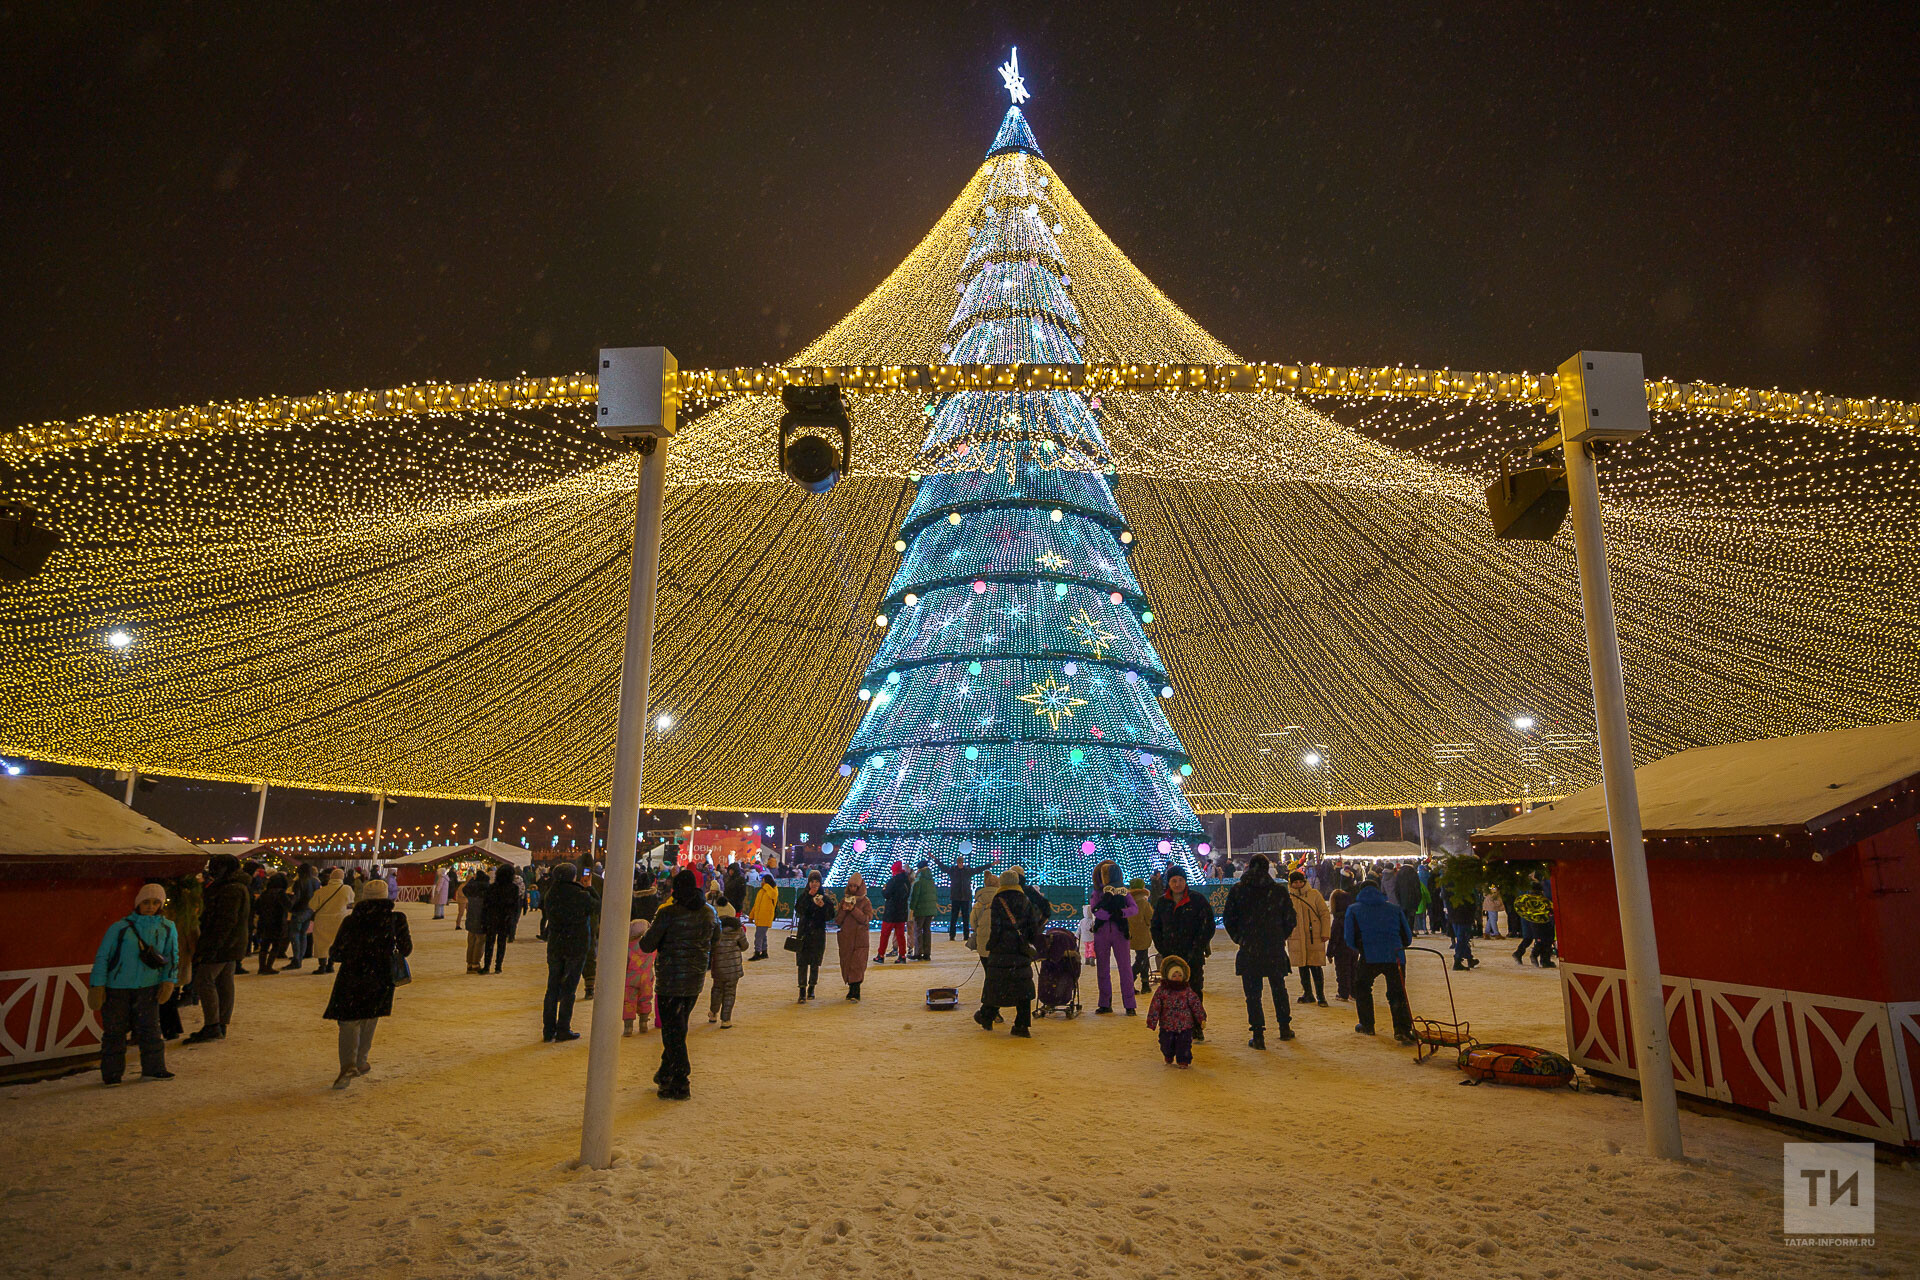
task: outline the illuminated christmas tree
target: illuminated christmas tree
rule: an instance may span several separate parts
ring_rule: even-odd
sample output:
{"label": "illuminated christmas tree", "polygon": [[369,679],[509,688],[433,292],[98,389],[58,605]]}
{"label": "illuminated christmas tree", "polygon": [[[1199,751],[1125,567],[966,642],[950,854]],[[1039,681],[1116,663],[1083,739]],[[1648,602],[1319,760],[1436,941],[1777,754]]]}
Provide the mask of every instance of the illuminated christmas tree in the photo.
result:
{"label": "illuminated christmas tree", "polygon": [[[1109,486],[1113,469],[1098,422],[1098,399],[1062,392],[960,392],[927,407],[932,426],[921,451],[917,495],[894,544],[903,559],[880,605],[885,638],[858,692],[868,705],[841,766],[856,777],[827,834],[838,844],[834,882],[857,869],[872,883],[894,860],[1024,867],[1033,882],[1085,884],[1095,863],[1112,857],[1129,876],[1174,864],[1196,871],[1204,831],[1181,790],[1189,762],[1159,703],[1174,692],[1144,629],[1154,615],[1127,561],[1134,538]],[[1038,144],[1017,105],[1010,107],[988,154],[988,174],[943,351],[951,363],[1080,364],[1084,336]]]}

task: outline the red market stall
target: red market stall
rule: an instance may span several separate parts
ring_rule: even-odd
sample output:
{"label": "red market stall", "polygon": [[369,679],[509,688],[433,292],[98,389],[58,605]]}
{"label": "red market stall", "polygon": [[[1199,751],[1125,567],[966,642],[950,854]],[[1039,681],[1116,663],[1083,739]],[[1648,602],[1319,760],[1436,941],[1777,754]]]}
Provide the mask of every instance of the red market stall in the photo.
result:
{"label": "red market stall", "polygon": [[[1685,1093],[1848,1134],[1920,1148],[1920,737],[1920,721],[1686,750],[1636,770],[1676,1085]],[[1472,835],[1473,848],[1487,859],[1552,860],[1566,1032],[1573,1061],[1595,1073],[1637,1079],[1625,1000],[1625,969],[1602,787],[1594,787]]]}
{"label": "red market stall", "polygon": [[710,857],[715,867],[723,869],[732,862],[747,863],[763,855],[765,851],[758,835],[737,830],[703,829],[693,833],[681,850],[679,865],[688,867]]}
{"label": "red market stall", "polygon": [[88,981],[98,944],[109,924],[129,913],[137,888],[149,878],[166,879],[196,872],[205,865],[206,853],[79,779],[59,777],[0,777],[0,1075],[32,1071],[97,1054],[100,1028],[97,1016],[87,1008]]}

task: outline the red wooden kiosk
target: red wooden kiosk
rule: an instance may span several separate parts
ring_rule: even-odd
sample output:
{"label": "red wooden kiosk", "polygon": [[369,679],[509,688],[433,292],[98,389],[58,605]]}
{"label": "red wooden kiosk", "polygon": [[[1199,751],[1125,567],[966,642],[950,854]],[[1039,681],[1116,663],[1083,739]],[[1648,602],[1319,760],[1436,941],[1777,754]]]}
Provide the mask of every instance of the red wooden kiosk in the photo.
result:
{"label": "red wooden kiosk", "polygon": [[88,981],[97,947],[109,924],[131,912],[134,895],[145,880],[192,874],[206,864],[205,852],[79,779],[59,777],[0,777],[0,1075],[37,1071],[97,1054],[100,1030],[97,1015],[87,1008]]}
{"label": "red wooden kiosk", "polygon": [[[1688,750],[1636,770],[1676,1083],[1681,1092],[1895,1145],[1920,1145],[1920,721]],[[1637,1079],[1624,992],[1625,969],[1602,787],[1594,787],[1472,835],[1473,848],[1487,859],[1551,860],[1569,1057],[1593,1073]]]}

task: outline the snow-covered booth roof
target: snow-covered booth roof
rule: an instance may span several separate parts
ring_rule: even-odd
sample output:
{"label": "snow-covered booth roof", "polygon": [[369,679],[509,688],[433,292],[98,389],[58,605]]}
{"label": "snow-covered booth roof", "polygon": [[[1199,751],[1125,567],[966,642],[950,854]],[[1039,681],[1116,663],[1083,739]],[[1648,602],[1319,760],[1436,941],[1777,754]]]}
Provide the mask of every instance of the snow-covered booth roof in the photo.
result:
{"label": "snow-covered booth roof", "polygon": [[[1820,733],[1694,748],[1643,765],[1635,771],[1642,823],[1651,857],[1780,856],[1824,856],[1853,845],[1866,836],[1920,814],[1920,722],[1907,721]],[[1475,851],[1490,859],[1565,859],[1610,856],[1604,787],[1599,784],[1471,835]]]}
{"label": "snow-covered booth roof", "polygon": [[527,849],[495,840],[483,840],[469,843],[430,847],[386,860],[387,864],[397,867],[428,867],[447,862],[468,861],[482,859],[523,869],[532,863],[532,853]]}
{"label": "snow-covered booth roof", "polygon": [[139,876],[171,877],[190,873],[204,867],[208,853],[81,780],[67,777],[32,776],[0,778],[0,879],[88,879]]}

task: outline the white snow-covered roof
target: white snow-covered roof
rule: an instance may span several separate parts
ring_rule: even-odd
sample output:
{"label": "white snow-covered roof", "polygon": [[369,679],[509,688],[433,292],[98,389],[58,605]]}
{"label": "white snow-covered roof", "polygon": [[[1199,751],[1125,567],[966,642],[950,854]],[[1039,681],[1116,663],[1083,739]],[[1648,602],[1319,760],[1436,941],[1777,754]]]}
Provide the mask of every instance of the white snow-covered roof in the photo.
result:
{"label": "white snow-covered roof", "polygon": [[153,874],[181,874],[204,865],[206,852],[78,778],[52,776],[0,777],[0,862],[17,869],[42,865],[48,868],[78,867],[87,875],[86,863],[107,860]]}
{"label": "white snow-covered roof", "polygon": [[482,858],[523,869],[532,863],[532,853],[527,849],[495,840],[483,840],[475,842],[431,847],[386,860],[389,866],[414,866],[429,865],[440,862]]}
{"label": "white snow-covered roof", "polygon": [[1425,856],[1419,845],[1412,842],[1402,841],[1369,840],[1356,843],[1344,849],[1329,848],[1328,853],[1329,858],[1335,857],[1369,859],[1392,859],[1396,860],[1415,859]]}
{"label": "white snow-covered roof", "polygon": [[[1689,749],[1646,764],[1635,771],[1643,830],[1650,835],[1759,833],[1820,827],[1828,817],[1847,812],[1875,793],[1920,775],[1920,722],[1908,721],[1843,730]],[[1605,839],[1608,829],[1603,785],[1596,785],[1472,835],[1473,844],[1534,840]]]}

